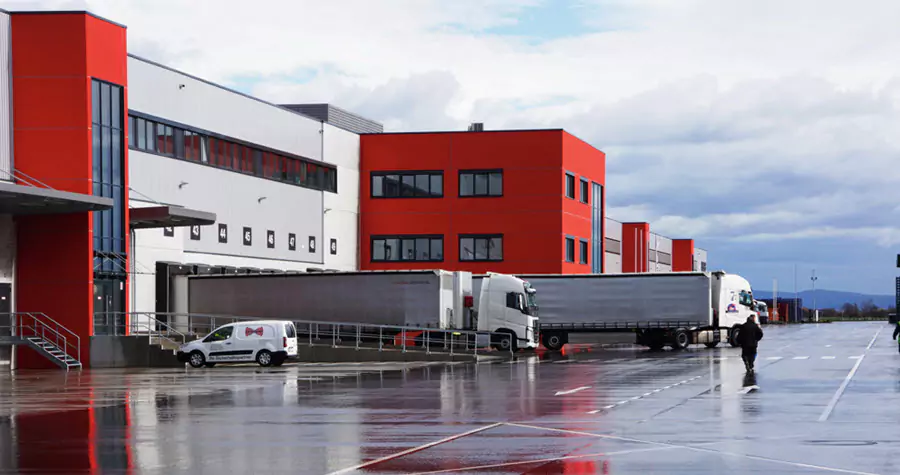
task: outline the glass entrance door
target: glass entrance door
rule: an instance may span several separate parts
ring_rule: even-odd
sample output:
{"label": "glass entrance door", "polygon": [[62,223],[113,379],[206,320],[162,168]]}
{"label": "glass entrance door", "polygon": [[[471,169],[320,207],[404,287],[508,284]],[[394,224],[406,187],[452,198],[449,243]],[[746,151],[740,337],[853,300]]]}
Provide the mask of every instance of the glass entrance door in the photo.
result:
{"label": "glass entrance door", "polygon": [[124,297],[123,293],[124,287],[124,281],[116,279],[97,279],[94,283],[94,335],[125,335]]}

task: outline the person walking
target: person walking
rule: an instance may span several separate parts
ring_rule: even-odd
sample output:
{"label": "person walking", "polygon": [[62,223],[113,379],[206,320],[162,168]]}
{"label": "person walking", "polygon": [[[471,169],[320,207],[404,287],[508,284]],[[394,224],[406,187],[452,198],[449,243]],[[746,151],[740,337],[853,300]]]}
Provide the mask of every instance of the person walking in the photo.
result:
{"label": "person walking", "polygon": [[763,331],[755,322],[753,316],[747,318],[747,321],[742,326],[738,335],[738,342],[742,349],[742,356],[747,372],[754,372],[754,366],[758,348],[758,343],[763,337]]}
{"label": "person walking", "polygon": [[892,339],[896,339],[898,343],[898,351],[900,351],[900,338],[897,337],[900,336],[900,319],[896,324],[895,329],[893,333]]}

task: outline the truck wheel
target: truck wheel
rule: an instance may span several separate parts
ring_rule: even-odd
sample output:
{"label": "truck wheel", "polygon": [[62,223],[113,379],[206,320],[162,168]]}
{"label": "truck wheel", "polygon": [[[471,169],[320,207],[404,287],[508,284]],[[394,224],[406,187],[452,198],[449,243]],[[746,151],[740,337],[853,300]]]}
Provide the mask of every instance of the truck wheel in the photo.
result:
{"label": "truck wheel", "polygon": [[272,365],[273,359],[272,354],[267,350],[260,350],[257,354],[256,361],[260,366],[267,367]]}
{"label": "truck wheel", "polygon": [[517,352],[517,344],[516,335],[512,331],[506,330],[498,330],[498,333],[501,333],[507,335],[506,337],[502,336],[498,336],[495,343],[494,348],[499,351],[510,352]]}
{"label": "truck wheel", "polygon": [[708,342],[704,345],[708,348],[715,348],[718,344],[718,342]]}
{"label": "truck wheel", "polygon": [[741,329],[739,325],[732,328],[729,337],[729,342],[732,347],[735,347],[739,346],[738,340]]}
{"label": "truck wheel", "polygon": [[690,334],[686,330],[682,329],[678,329],[674,334],[673,339],[673,349],[686,349],[690,344]]}
{"label": "truck wheel", "polygon": [[561,350],[566,343],[566,339],[564,338],[562,334],[556,333],[546,333],[542,339],[542,342],[546,348],[553,351],[557,351]]}
{"label": "truck wheel", "polygon": [[199,350],[194,350],[196,351],[191,352],[189,356],[189,363],[192,367],[197,368],[203,367],[206,362],[205,357]]}

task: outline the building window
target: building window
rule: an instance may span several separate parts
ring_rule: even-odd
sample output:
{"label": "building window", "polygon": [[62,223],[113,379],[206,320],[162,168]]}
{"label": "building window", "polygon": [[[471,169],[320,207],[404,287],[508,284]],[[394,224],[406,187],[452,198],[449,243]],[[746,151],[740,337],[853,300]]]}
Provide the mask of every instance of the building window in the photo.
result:
{"label": "building window", "polygon": [[335,168],[297,157],[291,157],[226,138],[216,137],[183,127],[141,117],[129,116],[130,132],[128,144],[130,148],[146,152],[209,165],[220,168],[314,189],[337,193],[337,172]]}
{"label": "building window", "polygon": [[469,171],[459,171],[459,197],[498,197],[503,195],[503,174],[502,170],[469,170]]}
{"label": "building window", "polygon": [[565,258],[566,262],[570,262],[575,263],[575,242],[574,238],[570,237],[565,237]]}
{"label": "building window", "polygon": [[459,261],[503,261],[503,235],[461,235],[459,241]]}
{"label": "building window", "polygon": [[566,197],[571,199],[575,199],[575,175],[567,172],[566,175],[565,189]]}
{"label": "building window", "polygon": [[371,172],[371,196],[375,198],[439,198],[443,196],[443,172],[439,171],[413,172],[406,171],[402,172]]}
{"label": "building window", "polygon": [[[407,262],[411,261],[418,262],[440,262],[444,260],[443,247],[443,235],[405,235],[403,236],[375,236],[371,237],[372,253],[371,262]],[[333,253],[336,253],[336,241],[333,240]]]}
{"label": "building window", "polygon": [[588,252],[589,246],[587,240],[581,239],[579,242],[579,264],[588,264]]}
{"label": "building window", "polygon": [[582,203],[589,204],[589,181],[583,177],[580,182],[580,200]]}

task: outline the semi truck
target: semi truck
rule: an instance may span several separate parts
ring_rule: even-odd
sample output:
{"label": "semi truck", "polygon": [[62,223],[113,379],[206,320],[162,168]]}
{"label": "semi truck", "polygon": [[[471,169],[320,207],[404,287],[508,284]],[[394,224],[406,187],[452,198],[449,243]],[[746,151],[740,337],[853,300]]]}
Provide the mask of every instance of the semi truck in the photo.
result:
{"label": "semi truck", "polygon": [[[532,349],[538,346],[538,320],[535,307],[535,289],[523,279],[503,274],[490,274],[479,279],[478,295],[473,295],[473,280],[471,272],[428,271],[373,271],[284,274],[187,276],[187,313],[195,315],[221,315],[314,322],[328,325],[345,324],[421,328],[424,336],[428,329],[459,329],[510,335],[493,335],[491,344],[501,350],[514,351],[520,348]],[[303,333],[305,325],[298,325],[298,332]]]}
{"label": "semi truck", "polygon": [[[750,283],[741,276],[722,272],[678,272],[670,273],[556,275],[516,275],[539,290],[538,305],[539,309],[541,342],[547,349],[558,350],[568,343],[570,333],[634,332],[636,343],[657,350],[667,346],[680,350],[694,344],[703,344],[712,349],[724,340],[736,347],[736,338],[748,317],[757,318]],[[481,279],[477,275],[474,279],[476,294]]]}

